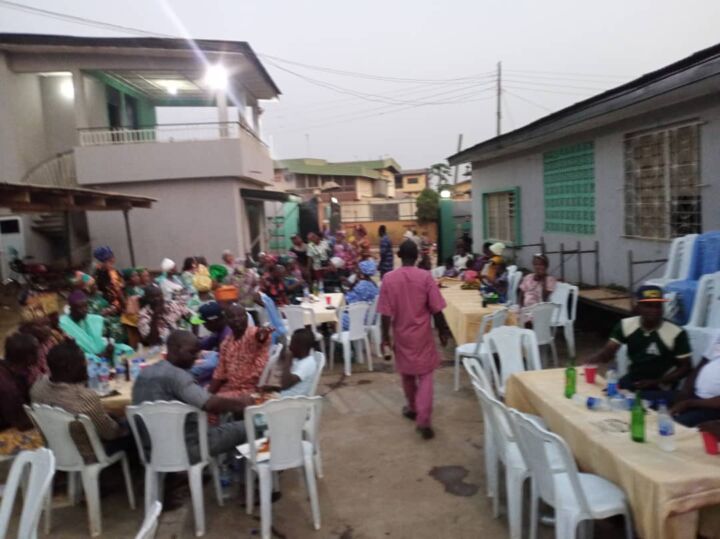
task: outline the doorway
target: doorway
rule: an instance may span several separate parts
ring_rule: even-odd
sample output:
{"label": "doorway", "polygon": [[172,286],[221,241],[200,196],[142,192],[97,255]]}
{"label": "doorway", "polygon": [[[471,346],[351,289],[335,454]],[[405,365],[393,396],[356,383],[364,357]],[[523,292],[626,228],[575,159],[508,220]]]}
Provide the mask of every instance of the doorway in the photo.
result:
{"label": "doorway", "polygon": [[4,280],[12,277],[16,278],[17,276],[11,275],[10,262],[17,257],[23,259],[25,255],[25,244],[21,217],[0,217],[0,280]]}
{"label": "doorway", "polygon": [[263,239],[264,225],[263,227],[264,212],[263,203],[260,201],[245,199],[245,205],[249,230],[250,240],[250,253],[255,260],[259,254],[263,249]]}

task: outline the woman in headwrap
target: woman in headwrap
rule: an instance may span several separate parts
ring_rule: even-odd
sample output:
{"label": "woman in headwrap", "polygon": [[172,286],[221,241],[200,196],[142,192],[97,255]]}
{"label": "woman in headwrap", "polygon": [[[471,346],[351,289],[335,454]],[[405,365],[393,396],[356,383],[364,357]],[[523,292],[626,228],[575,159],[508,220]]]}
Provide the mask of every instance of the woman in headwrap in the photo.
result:
{"label": "woman in headwrap", "polygon": [[[350,304],[358,302],[373,302],[379,294],[379,288],[372,279],[376,272],[377,268],[375,261],[371,259],[361,261],[358,265],[357,278],[351,290],[346,293],[345,298],[346,303]],[[349,318],[346,313],[343,317],[343,330],[349,330]]]}
{"label": "woman in headwrap", "polygon": [[156,278],[156,282],[162,291],[165,301],[171,301],[177,299],[182,295],[184,288],[176,272],[176,265],[174,261],[168,258],[164,258],[161,263],[161,275]]}
{"label": "woman in headwrap", "polygon": [[347,241],[345,231],[339,229],[336,233],[336,240],[334,248],[334,256],[342,259],[344,263],[344,267],[347,271],[354,272],[357,266],[357,253],[355,247]]}
{"label": "woman in headwrap", "polygon": [[145,294],[141,285],[140,271],[135,268],[123,269],[123,276],[126,282],[125,291],[125,310],[121,317],[121,321],[125,329],[127,335],[128,343],[131,347],[136,348],[140,341],[139,334],[137,329],[138,315],[140,308],[140,298]]}
{"label": "woman in headwrap", "polygon": [[97,262],[95,274],[95,279],[98,291],[108,304],[104,309],[102,314],[106,319],[106,325],[109,337],[113,338],[116,342],[126,342],[126,336],[120,318],[125,309],[124,282],[119,273],[115,268],[115,258],[112,250],[107,246],[96,247],[93,254]]}
{"label": "woman in headwrap", "polygon": [[48,372],[46,358],[50,349],[65,340],[65,337],[59,328],[59,305],[57,294],[50,293],[29,296],[21,309],[21,322],[18,328],[19,332],[32,335],[38,342],[38,355],[37,362],[30,367],[30,383],[34,383],[37,379]]}

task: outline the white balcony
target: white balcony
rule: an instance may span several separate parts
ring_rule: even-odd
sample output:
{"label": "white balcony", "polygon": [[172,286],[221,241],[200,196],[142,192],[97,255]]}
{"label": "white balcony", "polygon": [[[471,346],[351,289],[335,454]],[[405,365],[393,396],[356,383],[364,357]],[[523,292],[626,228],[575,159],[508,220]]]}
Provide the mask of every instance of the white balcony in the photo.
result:
{"label": "white balcony", "polygon": [[237,122],[173,124],[137,129],[81,129],[79,133],[80,147],[75,150],[77,176],[79,184],[91,184],[118,183],[193,178],[239,177],[254,180],[269,185],[273,183],[273,166],[268,148],[251,130]]}

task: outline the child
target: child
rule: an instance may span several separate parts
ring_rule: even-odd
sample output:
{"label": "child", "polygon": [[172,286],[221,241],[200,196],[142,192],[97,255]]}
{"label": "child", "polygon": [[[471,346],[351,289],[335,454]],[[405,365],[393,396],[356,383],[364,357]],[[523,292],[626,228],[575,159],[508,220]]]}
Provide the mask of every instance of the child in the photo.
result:
{"label": "child", "polygon": [[457,277],[459,274],[458,270],[455,268],[454,261],[453,257],[447,257],[445,264],[445,270],[444,277]]}
{"label": "child", "polygon": [[315,341],[314,334],[309,330],[304,328],[296,330],[293,334],[288,348],[289,352],[279,359],[275,368],[278,375],[280,393],[281,397],[302,396],[312,396],[313,384],[317,371],[317,364],[313,352]]}

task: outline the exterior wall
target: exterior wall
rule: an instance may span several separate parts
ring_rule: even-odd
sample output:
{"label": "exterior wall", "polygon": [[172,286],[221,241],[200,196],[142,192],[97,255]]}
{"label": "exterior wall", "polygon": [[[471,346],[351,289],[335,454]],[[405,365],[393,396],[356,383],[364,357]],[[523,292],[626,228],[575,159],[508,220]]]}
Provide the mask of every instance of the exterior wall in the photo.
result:
{"label": "exterior wall", "polygon": [[369,198],[373,196],[373,181],[371,180],[360,178],[356,178],[356,195],[358,199]]}
{"label": "exterior wall", "polygon": [[[106,185],[108,190],[158,198],[153,209],[135,209],[129,213],[137,265],[157,269],[163,257],[168,257],[180,264],[186,256],[205,255],[210,263],[218,262],[223,249],[230,249],[239,254],[245,253],[249,244],[249,237],[245,214],[239,191],[241,187],[251,186],[236,179],[227,178],[223,179],[195,179]],[[129,266],[130,260],[122,212],[87,212],[92,246],[109,244],[116,254],[119,268]]]}
{"label": "exterior wall", "polygon": [[88,123],[90,127],[105,127],[109,126],[107,103],[106,88],[103,83],[89,76],[84,76],[85,96],[85,106],[87,114]]}
{"label": "exterior wall", "polygon": [[[427,174],[409,174],[402,176],[402,188],[398,190],[404,193],[416,195],[420,193],[421,191],[427,187]],[[418,178],[418,184],[408,184],[408,178]]]}
{"label": "exterior wall", "polygon": [[[472,198],[474,250],[478,252],[484,239],[483,193],[518,187],[520,194],[521,244],[536,244],[543,235],[547,251],[557,251],[562,242],[568,250],[575,249],[579,240],[584,249],[592,249],[595,241],[599,241],[600,257],[600,285],[618,284],[624,286],[628,285],[627,252],[632,249],[635,260],[667,258],[670,242],[666,240],[647,240],[624,237],[624,212],[623,203],[624,171],[623,138],[625,133],[664,126],[676,122],[697,118],[703,121],[700,134],[700,169],[701,183],[705,185],[702,192],[702,215],[704,231],[720,229],[720,154],[717,150],[717,142],[720,138],[720,98],[712,101],[704,100],[627,121],[611,128],[564,140],[532,152],[489,163],[473,163],[473,194]],[[595,183],[595,219],[596,233],[592,235],[561,234],[544,232],[543,152],[570,144],[594,141]],[[583,257],[583,282],[594,283],[594,256],[586,253]],[[567,257],[565,279],[577,282],[577,259]],[[527,268],[530,264],[530,256],[539,249],[534,247],[519,251],[518,263]],[[560,260],[558,254],[550,256],[551,272],[558,276]],[[653,266],[636,266],[636,279]],[[647,278],[661,274],[663,267]]]}
{"label": "exterior wall", "polygon": [[110,184],[132,182],[154,181],[160,179],[179,179],[197,177],[211,178],[230,177],[245,177],[271,185],[273,181],[272,161],[265,146],[248,134],[239,138],[197,141],[153,142],[130,144],[114,144],[80,147],[75,150],[78,180],[79,184]]}
{"label": "exterior wall", "polygon": [[77,139],[73,99],[63,96],[61,92],[61,86],[67,81],[72,79],[68,76],[49,76],[47,77],[39,77],[42,93],[42,107],[44,115],[45,133],[48,156],[69,151],[76,145]]}
{"label": "exterior wall", "polygon": [[8,70],[3,58],[0,63],[0,181],[19,181],[28,169],[43,160],[47,154],[43,121],[43,113],[39,77],[31,74],[17,75]]}

